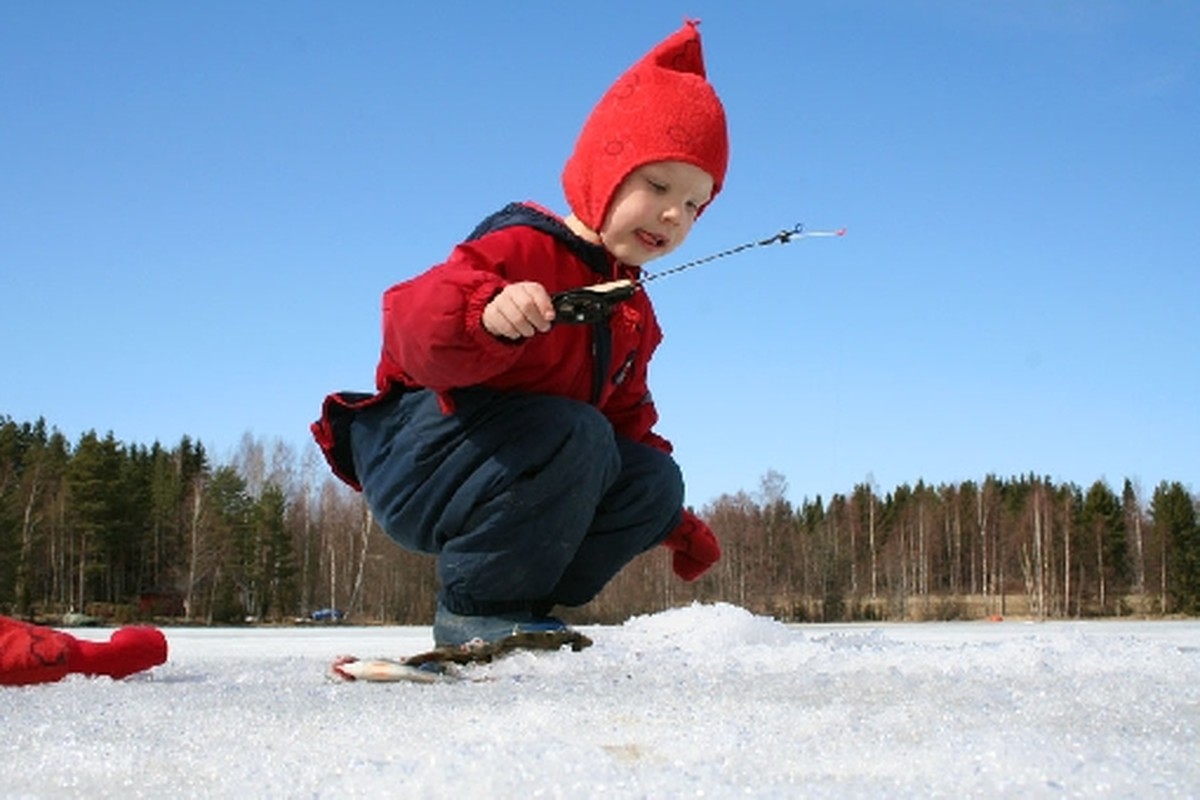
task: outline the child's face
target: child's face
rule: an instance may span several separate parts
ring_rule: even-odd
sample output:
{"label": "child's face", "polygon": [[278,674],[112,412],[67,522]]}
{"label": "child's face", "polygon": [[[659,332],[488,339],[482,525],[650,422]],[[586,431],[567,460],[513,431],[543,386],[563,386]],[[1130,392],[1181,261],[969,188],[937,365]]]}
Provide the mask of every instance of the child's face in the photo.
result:
{"label": "child's face", "polygon": [[633,171],[618,187],[599,234],[604,246],[621,262],[633,266],[639,266],[671,252],[685,240],[700,210],[712,197],[713,179],[707,172],[691,164],[675,161],[652,162]]}

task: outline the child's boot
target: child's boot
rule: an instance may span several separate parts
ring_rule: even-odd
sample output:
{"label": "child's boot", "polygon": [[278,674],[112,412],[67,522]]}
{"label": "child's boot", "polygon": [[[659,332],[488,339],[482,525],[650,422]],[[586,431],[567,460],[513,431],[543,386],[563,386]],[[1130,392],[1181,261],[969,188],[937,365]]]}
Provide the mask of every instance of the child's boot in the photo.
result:
{"label": "child's boot", "polygon": [[439,602],[436,612],[433,629],[435,645],[439,647],[458,646],[474,640],[480,640],[486,643],[493,643],[511,635],[523,633],[559,632],[568,631],[568,625],[555,617],[537,616],[530,612],[517,612],[492,616],[476,615],[460,615],[452,612]]}

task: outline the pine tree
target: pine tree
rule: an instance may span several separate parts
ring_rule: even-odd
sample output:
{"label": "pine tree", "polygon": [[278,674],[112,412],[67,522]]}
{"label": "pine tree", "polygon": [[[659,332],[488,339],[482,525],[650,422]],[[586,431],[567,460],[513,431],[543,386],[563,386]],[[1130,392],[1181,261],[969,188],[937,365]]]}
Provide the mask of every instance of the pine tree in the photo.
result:
{"label": "pine tree", "polygon": [[1181,484],[1164,482],[1155,490],[1150,511],[1156,536],[1166,544],[1169,561],[1170,576],[1168,582],[1173,600],[1178,610],[1193,614],[1200,613],[1200,530],[1194,501]]}
{"label": "pine tree", "polygon": [[275,482],[268,482],[263,488],[261,495],[255,505],[255,518],[261,550],[261,569],[263,589],[260,595],[258,611],[259,616],[280,619],[295,611],[299,593],[295,582],[297,573],[293,543],[285,522],[288,504],[282,489]]}

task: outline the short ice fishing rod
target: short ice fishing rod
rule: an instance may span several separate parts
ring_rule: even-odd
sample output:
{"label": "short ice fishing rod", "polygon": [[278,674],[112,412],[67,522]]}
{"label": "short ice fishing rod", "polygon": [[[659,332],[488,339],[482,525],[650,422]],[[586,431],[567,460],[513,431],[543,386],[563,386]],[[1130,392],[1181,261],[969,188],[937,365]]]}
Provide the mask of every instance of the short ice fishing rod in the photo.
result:
{"label": "short ice fishing rod", "polygon": [[840,237],[845,235],[846,228],[824,231],[806,231],[801,223],[790,229],[784,230],[767,239],[749,242],[657,273],[645,273],[637,280],[623,279],[560,292],[553,295],[552,299],[558,322],[577,324],[595,324],[607,319],[616,305],[633,296],[642,285],[651,281],[681,272],[696,266],[736,254],[745,250],[774,243],[785,244],[795,239],[821,237]]}

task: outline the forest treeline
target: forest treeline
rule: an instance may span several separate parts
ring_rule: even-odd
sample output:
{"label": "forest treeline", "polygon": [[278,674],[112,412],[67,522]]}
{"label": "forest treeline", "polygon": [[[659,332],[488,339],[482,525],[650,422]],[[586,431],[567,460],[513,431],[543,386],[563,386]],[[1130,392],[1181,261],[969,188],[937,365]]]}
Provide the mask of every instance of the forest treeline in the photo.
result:
{"label": "forest treeline", "polygon": [[[44,421],[20,422],[0,415],[0,613],[52,621],[70,610],[117,622],[151,619],[212,624],[306,620],[315,609],[338,608],[355,621],[428,624],[434,609],[436,584],[432,558],[404,552],[378,530],[362,498],[331,476],[316,450],[245,436],[228,463],[215,463],[200,442],[186,437],[174,446],[128,444],[89,431],[73,443]],[[786,477],[770,471],[755,494],[722,495],[699,510],[723,542],[724,559],[692,585],[677,580],[661,547],[632,563],[594,602],[564,615],[574,622],[612,622],[694,601],[725,601],[785,620],[944,619],[1015,615],[1039,618],[1200,613],[1200,533],[1196,498],[1180,482],[1162,482],[1147,499],[1130,480],[1115,488],[1100,480],[1085,488],[1030,474],[935,486],[920,481],[883,491],[867,481],[827,500],[788,501]]]}

